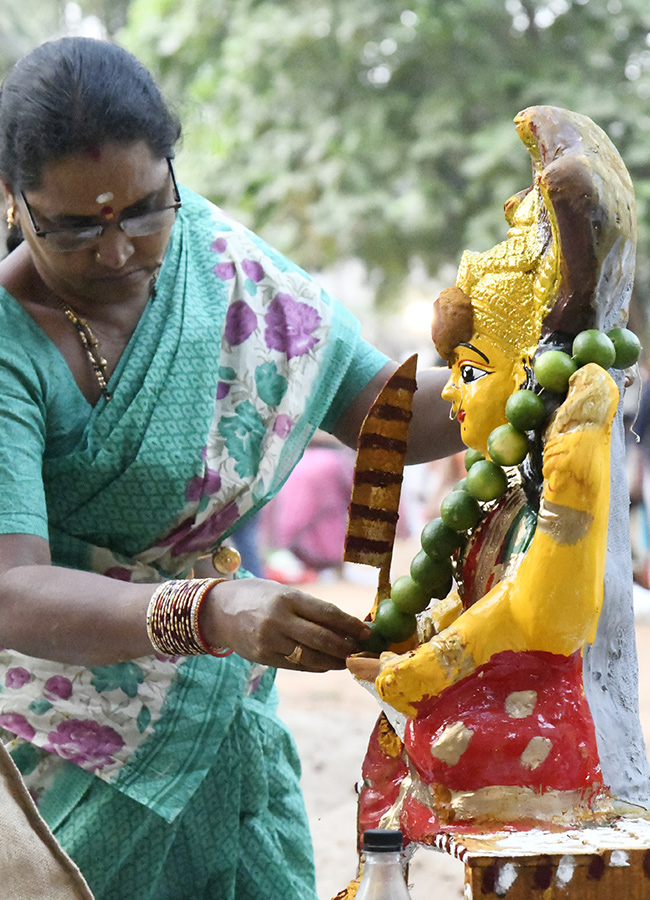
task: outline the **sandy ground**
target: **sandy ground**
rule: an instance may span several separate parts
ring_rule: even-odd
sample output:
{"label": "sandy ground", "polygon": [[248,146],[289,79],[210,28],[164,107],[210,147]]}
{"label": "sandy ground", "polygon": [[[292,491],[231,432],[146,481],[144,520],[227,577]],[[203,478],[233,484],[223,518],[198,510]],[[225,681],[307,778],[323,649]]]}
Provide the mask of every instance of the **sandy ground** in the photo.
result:
{"label": "sandy ground", "polygon": [[[300,675],[283,670],[279,672],[277,681],[280,693],[280,714],[292,729],[300,752],[303,766],[303,786],[315,849],[319,900],[328,900],[341,890],[356,873],[355,831],[356,825],[356,787],[369,736],[378,714],[378,708],[372,697],[355,683],[347,672],[332,672],[322,675]],[[411,893],[413,900],[460,900],[463,896],[463,866],[459,861],[432,850],[421,849],[416,853],[410,869]],[[305,586],[314,595],[335,602],[342,608],[363,618],[372,604],[377,571],[354,568],[348,579]],[[647,742],[650,747],[650,616],[644,615],[637,623],[637,644],[639,652],[641,717]],[[415,550],[412,543],[402,541],[397,543],[394,560],[394,572],[405,572]]]}

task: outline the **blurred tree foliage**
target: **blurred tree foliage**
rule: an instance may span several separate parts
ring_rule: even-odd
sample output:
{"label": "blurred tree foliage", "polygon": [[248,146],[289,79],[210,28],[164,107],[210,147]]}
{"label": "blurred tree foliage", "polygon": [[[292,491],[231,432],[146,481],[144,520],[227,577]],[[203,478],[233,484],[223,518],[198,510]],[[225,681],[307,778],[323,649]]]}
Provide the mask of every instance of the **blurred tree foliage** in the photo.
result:
{"label": "blurred tree foliage", "polygon": [[0,0],[0,70],[4,73],[17,59],[50,34],[58,30],[65,3],[54,0],[50,3],[44,3],[40,0],[23,0],[19,3]]}
{"label": "blurred tree foliage", "polygon": [[62,21],[76,15],[95,16],[154,71],[184,120],[185,138],[179,166],[184,180],[242,219],[307,268],[319,269],[342,257],[361,257],[375,277],[381,299],[391,298],[416,261],[433,274],[445,263],[455,264],[464,248],[484,249],[505,236],[502,201],[530,182],[529,159],[514,130],[511,119],[521,108],[538,103],[570,107],[594,118],[613,138],[633,176],[639,208],[640,237],[636,292],[640,302],[650,295],[650,9],[647,0],[279,0],[80,0],[76,2],[24,0],[18,5],[0,0],[0,63],[4,67],[44,37],[60,32]]}
{"label": "blurred tree foliage", "polygon": [[47,39],[69,33],[88,33],[112,36],[125,25],[127,13],[131,0],[79,0],[75,2],[67,0],[0,0],[0,73],[4,73],[21,57],[39,43]]}
{"label": "blurred tree foliage", "polygon": [[549,104],[567,107],[590,116],[611,135],[631,171],[638,197],[641,234],[636,292],[646,298],[650,288],[650,8],[646,0],[409,0],[263,0],[132,0],[127,28],[117,36],[157,73],[168,95],[177,103],[186,126],[182,162],[184,179],[251,225],[307,268],[320,268],[343,256],[360,256],[376,274],[382,298],[390,297],[417,258],[432,274],[444,263],[456,263],[464,247],[481,250],[505,236],[502,202],[530,182],[529,158],[512,125],[512,117],[526,105]]}

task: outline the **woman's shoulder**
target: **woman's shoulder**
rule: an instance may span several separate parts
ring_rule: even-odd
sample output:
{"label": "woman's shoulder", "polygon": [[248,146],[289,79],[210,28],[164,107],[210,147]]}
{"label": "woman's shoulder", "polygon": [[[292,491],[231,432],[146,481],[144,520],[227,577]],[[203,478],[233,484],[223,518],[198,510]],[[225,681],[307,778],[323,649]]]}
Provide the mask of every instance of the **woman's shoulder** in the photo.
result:
{"label": "woman's shoulder", "polygon": [[42,302],[42,283],[35,269],[27,248],[24,243],[0,261],[0,313],[7,324],[12,323],[16,327],[24,327],[30,330],[30,323],[34,324],[30,311]]}
{"label": "woman's shoulder", "polygon": [[[0,284],[0,330],[3,334],[2,349],[2,357],[9,351],[13,355],[21,350],[25,350],[30,343],[40,341],[41,331],[37,326],[22,304],[17,299],[7,288]],[[10,346],[14,337],[19,343],[20,347]]]}
{"label": "woman's shoulder", "polygon": [[292,269],[299,271],[298,267],[245,224],[204,196],[180,185],[182,206],[179,212],[179,217],[188,229],[193,238],[208,236],[211,241],[211,249],[232,256],[234,260],[241,255],[265,256],[276,264],[280,270]]}
{"label": "woman's shoulder", "polygon": [[40,395],[44,382],[49,381],[52,372],[58,374],[53,383],[60,385],[61,366],[62,358],[52,342],[30,313],[29,309],[30,303],[21,293],[19,285],[10,279],[4,279],[0,271],[0,333],[2,337],[0,344],[0,370],[3,390],[10,390],[10,385],[18,383],[33,396]]}
{"label": "woman's shoulder", "polygon": [[182,202],[178,215],[181,220],[192,226],[200,226],[209,223],[211,227],[221,227],[226,230],[238,230],[244,227],[226,214],[220,207],[206,197],[183,185],[178,185]]}

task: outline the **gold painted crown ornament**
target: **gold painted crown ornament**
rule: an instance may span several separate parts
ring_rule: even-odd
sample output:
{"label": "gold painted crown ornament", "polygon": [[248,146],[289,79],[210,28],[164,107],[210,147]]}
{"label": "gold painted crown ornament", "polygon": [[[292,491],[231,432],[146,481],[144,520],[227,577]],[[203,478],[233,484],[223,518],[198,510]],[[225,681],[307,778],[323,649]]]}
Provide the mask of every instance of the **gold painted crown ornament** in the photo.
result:
{"label": "gold painted crown ornament", "polygon": [[525,109],[514,118],[517,132],[530,153],[533,170],[533,186],[511,197],[505,204],[505,216],[510,228],[506,240],[484,253],[465,252],[461,259],[455,288],[445,290],[434,304],[432,336],[439,354],[448,361],[451,350],[475,331],[498,338],[513,358],[531,356],[544,332],[561,331],[574,336],[588,328],[600,328],[628,301],[634,273],[637,222],[632,181],[617,151],[605,132],[586,116],[547,105]]}

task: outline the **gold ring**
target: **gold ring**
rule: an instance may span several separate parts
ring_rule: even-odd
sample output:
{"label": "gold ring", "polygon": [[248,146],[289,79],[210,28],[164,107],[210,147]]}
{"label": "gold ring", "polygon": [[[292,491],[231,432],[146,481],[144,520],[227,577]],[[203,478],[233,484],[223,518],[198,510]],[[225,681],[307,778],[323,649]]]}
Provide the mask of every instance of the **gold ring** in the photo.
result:
{"label": "gold ring", "polygon": [[290,654],[284,657],[287,661],[293,664],[299,664],[302,658],[304,650],[298,643]]}

